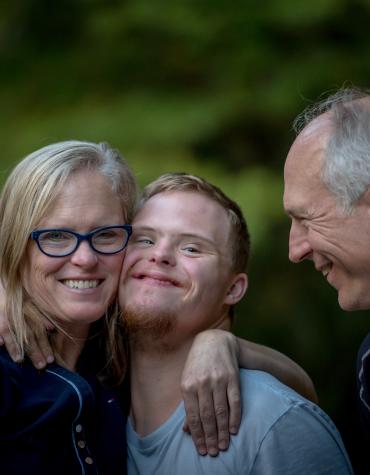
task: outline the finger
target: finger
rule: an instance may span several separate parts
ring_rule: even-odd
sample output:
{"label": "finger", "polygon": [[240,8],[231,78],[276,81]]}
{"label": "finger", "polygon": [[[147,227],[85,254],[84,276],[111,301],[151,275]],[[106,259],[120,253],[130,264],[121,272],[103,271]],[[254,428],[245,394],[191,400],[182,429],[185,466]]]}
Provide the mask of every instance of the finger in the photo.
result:
{"label": "finger", "polygon": [[231,378],[227,388],[227,394],[229,409],[229,432],[232,434],[236,434],[239,429],[241,421],[241,410],[242,412],[241,403],[240,386],[239,377],[234,377],[236,378]]}
{"label": "finger", "polygon": [[57,329],[56,328],[54,324],[48,319],[45,317],[43,317],[42,320],[45,331],[50,332],[51,332]]}
{"label": "finger", "polygon": [[219,453],[218,442],[218,436],[216,418],[215,410],[214,405],[213,395],[209,387],[204,387],[199,390],[198,399],[199,397],[199,405],[200,417],[203,429],[207,451],[208,455],[215,456]]}
{"label": "finger", "polygon": [[26,349],[27,356],[29,357],[36,369],[44,369],[47,363],[46,359],[43,353],[40,348],[38,341],[33,332],[31,332],[28,336],[28,343]]}
{"label": "finger", "polygon": [[48,334],[45,332],[40,335],[38,335],[36,339],[39,349],[47,363],[51,363],[55,360],[54,356],[53,351],[49,341]]}
{"label": "finger", "polygon": [[202,425],[200,418],[199,408],[198,397],[196,392],[187,390],[183,387],[182,391],[183,393],[184,403],[186,414],[186,421],[185,426],[187,426],[190,432],[191,436],[199,454],[202,455],[207,455],[207,448],[205,442],[203,430]]}
{"label": "finger", "polygon": [[5,346],[9,354],[13,361],[18,362],[22,359],[20,354],[18,345],[17,345],[12,333],[11,332],[7,322],[0,321],[0,346]]}
{"label": "finger", "polygon": [[213,393],[214,409],[216,420],[218,447],[221,450],[226,450],[229,445],[230,436],[229,429],[229,412],[227,395],[224,384],[219,386],[220,387],[216,387]]}
{"label": "finger", "polygon": [[185,421],[183,425],[183,429],[182,427],[183,432],[188,433],[190,436],[190,429],[188,424],[186,420]]}
{"label": "finger", "polygon": [[22,361],[22,357],[19,350],[19,347],[13,337],[9,330],[6,334],[2,333],[2,337],[4,342],[4,344],[9,355],[12,359],[13,361],[18,363],[18,362]]}

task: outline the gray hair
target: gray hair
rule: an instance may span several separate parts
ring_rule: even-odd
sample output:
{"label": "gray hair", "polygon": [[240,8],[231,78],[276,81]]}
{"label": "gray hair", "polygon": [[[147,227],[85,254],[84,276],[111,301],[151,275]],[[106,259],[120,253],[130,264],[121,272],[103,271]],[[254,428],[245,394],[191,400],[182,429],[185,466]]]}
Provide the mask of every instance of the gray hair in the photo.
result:
{"label": "gray hair", "polygon": [[370,90],[362,90],[355,88],[344,88],[315,104],[310,106],[297,117],[293,125],[294,129],[298,134],[311,122],[320,115],[327,113],[332,125],[332,129],[326,150],[325,161],[322,171],[322,180],[327,187],[336,197],[339,205],[347,211],[350,211],[370,185]]}
{"label": "gray hair", "polygon": [[79,141],[65,141],[46,146],[28,155],[13,169],[4,186],[0,198],[0,279],[6,291],[6,311],[13,333],[22,355],[27,341],[27,319],[31,321],[35,328],[41,325],[42,311],[34,306],[30,306],[23,284],[23,274],[25,267],[27,248],[31,231],[37,227],[56,199],[63,186],[71,175],[82,170],[94,170],[106,177],[120,200],[126,222],[130,222],[134,213],[137,191],[135,179],[129,167],[118,152],[105,143],[95,143]]}

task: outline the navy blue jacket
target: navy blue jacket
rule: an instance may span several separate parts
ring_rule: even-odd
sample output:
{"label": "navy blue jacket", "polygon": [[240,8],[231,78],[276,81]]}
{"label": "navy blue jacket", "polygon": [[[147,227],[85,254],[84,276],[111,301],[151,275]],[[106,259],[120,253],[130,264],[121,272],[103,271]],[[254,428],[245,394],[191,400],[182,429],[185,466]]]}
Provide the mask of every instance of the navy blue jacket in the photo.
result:
{"label": "navy blue jacket", "polygon": [[0,474],[5,475],[22,475],[26,474],[43,475],[78,475],[85,474],[122,475],[126,473],[126,449],[125,428],[126,418],[120,406],[117,395],[98,381],[93,371],[89,371],[89,352],[84,350],[85,364],[81,365],[78,375],[56,364],[49,365],[46,370],[37,371],[28,360],[20,365],[12,362],[5,349],[0,347]]}

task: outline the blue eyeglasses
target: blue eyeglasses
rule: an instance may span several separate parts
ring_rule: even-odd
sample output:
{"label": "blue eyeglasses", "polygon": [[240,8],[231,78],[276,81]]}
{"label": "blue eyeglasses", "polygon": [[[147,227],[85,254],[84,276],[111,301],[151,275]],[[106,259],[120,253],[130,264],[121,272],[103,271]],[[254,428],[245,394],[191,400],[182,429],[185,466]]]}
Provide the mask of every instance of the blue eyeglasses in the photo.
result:
{"label": "blue eyeglasses", "polygon": [[103,254],[115,254],[123,250],[127,245],[129,238],[132,233],[132,229],[131,225],[118,225],[99,228],[87,234],[80,234],[67,229],[45,229],[32,231],[30,238],[36,241],[37,245],[41,252],[50,257],[65,257],[74,253],[77,249],[82,241],[87,241],[92,249],[98,253]]}

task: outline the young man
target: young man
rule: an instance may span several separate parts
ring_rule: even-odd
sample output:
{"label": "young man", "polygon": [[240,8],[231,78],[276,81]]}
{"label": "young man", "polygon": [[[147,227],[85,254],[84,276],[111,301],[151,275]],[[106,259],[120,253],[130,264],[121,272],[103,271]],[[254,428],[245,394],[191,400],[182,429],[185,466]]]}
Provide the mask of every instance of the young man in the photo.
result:
{"label": "young man", "polygon": [[247,288],[246,268],[249,255],[249,237],[247,227],[239,207],[214,186],[197,177],[183,174],[169,174],[161,177],[146,188],[141,205],[133,223],[134,231],[124,264],[120,289],[120,301],[130,334],[131,373],[131,416],[127,428],[129,474],[150,473],[173,474],[280,474],[349,474],[352,470],[339,435],[332,422],[318,407],[304,399],[269,375],[259,371],[241,370],[243,417],[238,435],[232,438],[228,451],[220,453],[218,457],[201,457],[192,447],[189,437],[180,430],[185,416],[180,387],[180,378],[190,346],[198,333],[209,328],[230,328],[231,309],[243,296]]}

